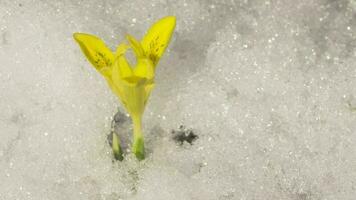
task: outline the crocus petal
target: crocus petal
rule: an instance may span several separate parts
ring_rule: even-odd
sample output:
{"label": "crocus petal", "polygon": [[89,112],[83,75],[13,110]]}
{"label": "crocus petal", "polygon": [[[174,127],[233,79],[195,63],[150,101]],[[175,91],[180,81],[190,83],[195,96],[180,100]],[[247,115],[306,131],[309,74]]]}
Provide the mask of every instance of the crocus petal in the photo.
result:
{"label": "crocus petal", "polygon": [[127,103],[126,108],[129,113],[132,117],[141,117],[144,111],[145,107],[145,98],[146,94],[143,85],[137,86],[125,85],[124,88],[124,93],[125,99]]}
{"label": "crocus petal", "polygon": [[[116,76],[115,78],[119,78],[122,79],[133,76],[134,75],[133,72],[132,68],[129,64],[124,56],[119,56],[114,64],[113,68],[116,68],[115,74],[113,71],[113,75]],[[114,81],[114,77],[113,79]]]}
{"label": "crocus petal", "polygon": [[133,49],[137,58],[145,57],[144,56],[144,51],[139,41],[138,41],[132,36],[131,35],[127,35],[126,37],[130,44],[132,49]]}
{"label": "crocus petal", "polygon": [[135,76],[143,78],[150,80],[154,78],[154,67],[152,61],[148,59],[144,58],[142,59],[138,59],[137,64],[133,71]]}
{"label": "crocus petal", "polygon": [[102,75],[107,76],[109,75],[110,68],[114,60],[114,56],[110,49],[108,48],[102,40],[97,37],[93,35],[82,33],[74,33],[73,36],[75,40],[76,40],[86,57],[90,62]]}
{"label": "crocus petal", "polygon": [[115,54],[115,58],[120,57],[118,56],[123,56],[126,52],[129,47],[127,44],[123,43],[121,44],[117,47],[117,49]]}
{"label": "crocus petal", "polygon": [[[120,99],[126,108],[127,106],[127,102],[124,95],[123,81],[121,77],[120,78],[121,72],[119,71],[126,71],[121,69],[120,68],[119,59],[116,59],[112,67],[112,73],[111,78],[107,79],[108,82],[111,88]],[[128,70],[124,73],[131,73],[128,71],[132,69],[127,65],[128,66],[122,68]],[[120,64],[122,65],[120,66],[126,66],[124,65]],[[126,61],[122,61],[120,62],[124,62]],[[127,67],[129,68],[126,68]]]}
{"label": "crocus petal", "polygon": [[151,93],[151,92],[153,89],[155,85],[152,81],[151,83],[147,83],[145,86],[145,96],[144,105],[146,105],[148,99]]}
{"label": "crocus petal", "polygon": [[173,16],[169,16],[161,19],[154,24],[153,24],[144,37],[141,42],[143,48],[147,57],[151,59],[154,65],[155,67],[163,54],[165,50],[168,45],[175,27],[176,22],[176,18]]}

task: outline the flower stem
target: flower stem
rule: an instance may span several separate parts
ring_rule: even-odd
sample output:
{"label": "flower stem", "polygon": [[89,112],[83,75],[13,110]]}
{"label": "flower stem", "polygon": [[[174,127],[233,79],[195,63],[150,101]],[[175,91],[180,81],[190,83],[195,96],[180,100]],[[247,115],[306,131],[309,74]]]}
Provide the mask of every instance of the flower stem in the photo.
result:
{"label": "flower stem", "polygon": [[123,152],[121,148],[120,141],[120,140],[116,133],[113,133],[112,144],[113,153],[116,160],[118,160],[122,161],[123,159]]}
{"label": "flower stem", "polygon": [[142,132],[141,123],[141,117],[132,117],[133,123],[133,129],[134,133],[133,138],[133,142],[132,151],[135,155],[138,160],[142,160],[145,158],[144,145],[144,140]]}

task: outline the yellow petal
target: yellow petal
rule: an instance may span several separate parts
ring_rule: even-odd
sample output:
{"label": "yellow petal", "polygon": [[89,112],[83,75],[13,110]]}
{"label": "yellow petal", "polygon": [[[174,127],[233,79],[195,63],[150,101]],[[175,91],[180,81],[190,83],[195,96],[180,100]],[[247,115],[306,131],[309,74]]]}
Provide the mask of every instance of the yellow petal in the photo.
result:
{"label": "yellow petal", "polygon": [[153,82],[151,83],[147,83],[145,86],[145,96],[144,105],[146,105],[146,104],[151,92],[153,89],[155,85]]}
{"label": "yellow petal", "polygon": [[123,85],[122,80],[120,76],[120,70],[118,58],[114,63],[112,68],[112,72],[111,77],[107,79],[109,85],[114,92],[121,100],[126,107],[126,101],[124,96]]}
{"label": "yellow petal", "polygon": [[144,57],[144,51],[139,41],[136,40],[133,36],[129,35],[126,36],[126,37],[135,53],[135,54],[137,58]]}
{"label": "yellow petal", "polygon": [[122,89],[116,86],[111,78],[112,77],[105,77],[109,86],[114,93],[115,94],[119,97],[121,98],[121,94],[122,94],[121,90]]}
{"label": "yellow petal", "polygon": [[129,46],[123,43],[121,44],[117,47],[117,49],[115,55],[115,57],[123,56],[128,48],[129,48]]}
{"label": "yellow petal", "polygon": [[76,40],[86,57],[97,70],[105,76],[107,76],[109,70],[114,60],[114,58],[113,54],[110,49],[106,46],[104,42],[96,36],[83,33],[74,33],[73,36],[75,40]]}
{"label": "yellow petal", "polygon": [[116,60],[113,66],[112,78],[114,81],[120,79],[122,79],[133,76],[133,72],[131,67],[124,56],[119,56]]}
{"label": "yellow petal", "polygon": [[139,84],[139,85],[124,84],[123,89],[123,94],[125,103],[124,104],[126,109],[132,117],[138,117],[142,116],[143,113],[145,108],[145,100],[146,94],[145,90],[144,85]]}
{"label": "yellow petal", "polygon": [[151,60],[143,58],[144,59],[138,59],[136,67],[134,69],[134,75],[138,77],[144,78],[150,80],[154,78],[154,67],[151,61]]}
{"label": "yellow petal", "polygon": [[173,16],[169,16],[161,19],[154,24],[153,24],[144,37],[141,43],[147,57],[149,57],[152,61],[155,66],[158,62],[167,47],[170,40],[175,27],[176,22],[176,18]]}

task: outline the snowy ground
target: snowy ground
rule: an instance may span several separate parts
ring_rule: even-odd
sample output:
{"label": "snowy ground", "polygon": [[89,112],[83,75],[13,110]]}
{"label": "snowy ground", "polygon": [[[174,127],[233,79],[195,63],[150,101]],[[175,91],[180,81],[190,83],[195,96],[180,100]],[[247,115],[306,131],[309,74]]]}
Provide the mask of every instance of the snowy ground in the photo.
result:
{"label": "snowy ground", "polygon": [[[172,0],[101,0],[63,0],[0,0],[0,200],[191,200],[335,200],[355,200],[356,194],[356,0],[351,0],[205,0],[194,1]],[[156,77],[156,87],[151,96],[144,118],[144,130],[147,144],[148,158],[140,163],[129,154],[123,162],[113,162],[110,148],[106,141],[112,119],[120,104],[108,88],[104,80],[85,59],[72,37],[72,32],[87,32],[101,36],[112,49],[124,39],[126,32],[140,38],[151,23],[166,15],[177,15],[177,27],[168,51],[159,65]],[[171,129],[178,129],[181,124],[191,129],[200,137],[191,145],[186,143],[181,146],[172,140]],[[123,123],[122,132],[130,132],[128,121]]]}

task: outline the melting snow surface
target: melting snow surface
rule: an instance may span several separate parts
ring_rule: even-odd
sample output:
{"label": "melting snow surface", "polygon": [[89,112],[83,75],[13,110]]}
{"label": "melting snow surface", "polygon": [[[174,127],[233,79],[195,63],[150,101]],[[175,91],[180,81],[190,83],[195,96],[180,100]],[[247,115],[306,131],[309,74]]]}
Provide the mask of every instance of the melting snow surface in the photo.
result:
{"label": "melting snow surface", "polygon": [[[279,200],[354,200],[356,196],[356,0],[273,0],[269,1],[253,0],[151,0],[75,0],[52,1],[38,0],[0,0],[0,200]],[[155,87],[148,104],[143,121],[148,156],[144,162],[138,162],[129,152],[123,162],[114,162],[107,140],[113,117],[122,106],[109,89],[104,80],[86,60],[72,37],[73,32],[86,32],[101,36],[113,50],[130,33],[139,39],[153,22],[166,15],[176,15],[177,27],[172,41],[157,70]],[[198,136],[192,143],[174,141],[172,132],[179,132],[181,124]],[[130,120],[123,117],[119,131],[128,145],[130,141]]]}

